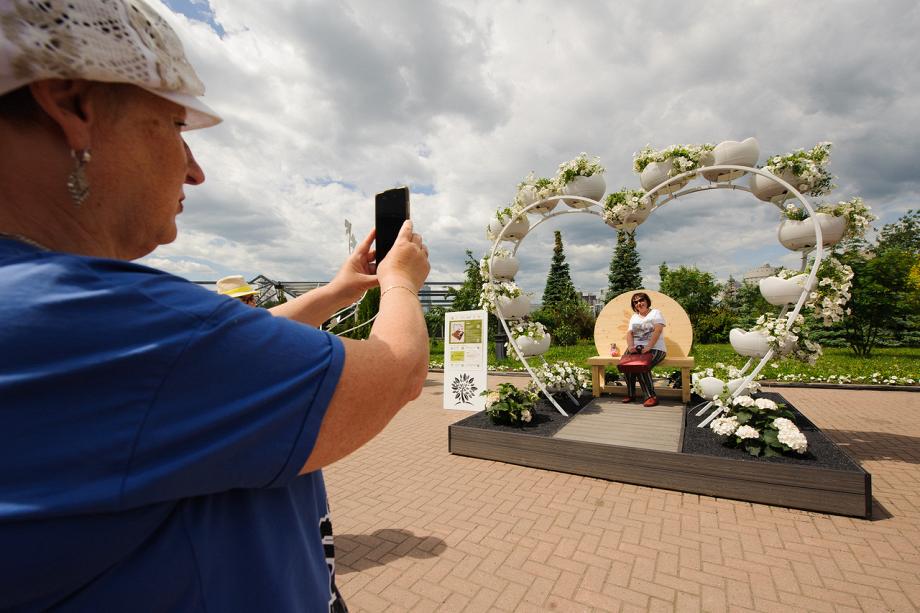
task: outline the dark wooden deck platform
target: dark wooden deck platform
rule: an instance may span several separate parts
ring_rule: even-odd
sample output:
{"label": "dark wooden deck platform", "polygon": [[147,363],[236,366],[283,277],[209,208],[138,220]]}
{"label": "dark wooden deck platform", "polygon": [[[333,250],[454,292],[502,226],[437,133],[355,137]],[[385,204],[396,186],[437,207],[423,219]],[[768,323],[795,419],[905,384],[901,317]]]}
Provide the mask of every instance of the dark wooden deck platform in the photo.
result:
{"label": "dark wooden deck platform", "polygon": [[[675,446],[673,430],[664,426],[656,439],[652,423],[667,424],[666,411],[631,410],[620,432],[607,440],[602,430],[617,430],[613,407],[606,411],[603,404],[593,408],[591,403],[552,437],[532,435],[521,431],[504,431],[464,426],[462,421],[449,426],[449,451],[455,454],[616,481],[698,494],[856,517],[869,517],[871,513],[871,475],[854,463],[854,470],[837,470],[794,464],[749,461],[681,453],[679,441]],[[623,436],[630,431],[646,441],[635,439],[624,445]],[[678,429],[682,432],[683,422],[681,418]],[[608,404],[617,401],[604,398]]]}

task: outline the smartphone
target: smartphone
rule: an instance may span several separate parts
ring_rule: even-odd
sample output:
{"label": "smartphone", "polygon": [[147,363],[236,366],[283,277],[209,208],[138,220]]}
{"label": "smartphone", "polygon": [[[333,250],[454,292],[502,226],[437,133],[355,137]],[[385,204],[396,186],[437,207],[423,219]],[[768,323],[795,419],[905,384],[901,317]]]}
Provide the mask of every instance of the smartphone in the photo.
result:
{"label": "smartphone", "polygon": [[376,194],[375,203],[376,245],[376,260],[378,264],[384,259],[392,247],[405,220],[410,219],[409,187],[399,187]]}

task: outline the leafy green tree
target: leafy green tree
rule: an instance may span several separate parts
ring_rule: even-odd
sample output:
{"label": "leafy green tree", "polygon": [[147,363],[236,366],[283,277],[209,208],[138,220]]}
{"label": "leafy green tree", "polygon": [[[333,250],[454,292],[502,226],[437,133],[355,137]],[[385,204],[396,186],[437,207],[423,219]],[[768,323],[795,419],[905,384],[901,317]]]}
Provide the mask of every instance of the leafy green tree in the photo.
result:
{"label": "leafy green tree", "polygon": [[446,312],[444,307],[437,306],[433,306],[426,312],[424,317],[430,338],[442,338],[444,333],[445,317]]}
{"label": "leafy green tree", "polygon": [[479,303],[484,281],[481,274],[479,263],[473,256],[472,251],[466,249],[465,276],[463,283],[459,289],[452,287],[448,288],[446,295],[452,299],[451,311],[463,311],[480,309]]}
{"label": "leafy green tree", "polygon": [[712,313],[716,297],[721,292],[721,287],[711,273],[701,271],[695,267],[680,266],[674,270],[670,270],[665,262],[659,266],[660,286],[660,291],[672,298],[681,305],[688,315],[694,330],[695,342],[701,342],[710,336],[710,325],[703,319]]}
{"label": "leafy green tree", "polygon": [[916,265],[917,257],[905,250],[895,248],[883,249],[875,258],[865,252],[849,251],[840,255],[841,262],[851,267],[854,274],[848,306],[850,312],[843,322],[846,342],[857,356],[870,357],[872,349],[889,335],[897,337],[901,333],[911,330],[911,321],[916,321],[917,288],[910,281],[911,270]]}
{"label": "leafy green tree", "polygon": [[642,288],[642,280],[639,255],[637,251],[634,232],[628,232],[620,230],[617,234],[617,242],[614,254],[611,260],[608,275],[608,288],[604,299],[605,303],[625,292]]}
{"label": "leafy green tree", "polygon": [[580,300],[571,278],[568,265],[565,260],[561,232],[557,230],[554,234],[555,240],[553,256],[544,291],[542,302],[544,307],[549,307],[561,303]]}
{"label": "leafy green tree", "polygon": [[876,249],[877,253],[893,249],[899,249],[917,255],[920,251],[920,210],[910,210],[894,223],[885,225],[879,233]]}

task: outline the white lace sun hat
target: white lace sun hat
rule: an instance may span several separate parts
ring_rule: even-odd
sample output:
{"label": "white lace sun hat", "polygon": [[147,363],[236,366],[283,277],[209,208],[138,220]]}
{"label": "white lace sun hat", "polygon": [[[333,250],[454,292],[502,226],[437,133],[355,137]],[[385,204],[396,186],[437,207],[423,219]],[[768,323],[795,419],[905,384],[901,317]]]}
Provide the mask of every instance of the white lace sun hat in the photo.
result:
{"label": "white lace sun hat", "polygon": [[58,78],[132,84],[187,108],[186,130],[214,126],[221,121],[220,116],[200,100],[206,89],[185,56],[182,44],[175,32],[159,14],[140,0],[0,0],[0,96],[40,79]]}

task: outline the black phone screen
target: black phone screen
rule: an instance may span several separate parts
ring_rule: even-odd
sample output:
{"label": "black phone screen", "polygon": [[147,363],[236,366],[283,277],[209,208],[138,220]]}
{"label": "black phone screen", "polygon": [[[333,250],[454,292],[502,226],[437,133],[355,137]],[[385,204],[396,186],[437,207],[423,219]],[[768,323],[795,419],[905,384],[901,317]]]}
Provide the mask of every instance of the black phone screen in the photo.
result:
{"label": "black phone screen", "polygon": [[378,264],[383,260],[393,245],[404,221],[410,217],[409,196],[409,187],[401,187],[392,189],[376,194],[375,202],[376,246],[376,260]]}

